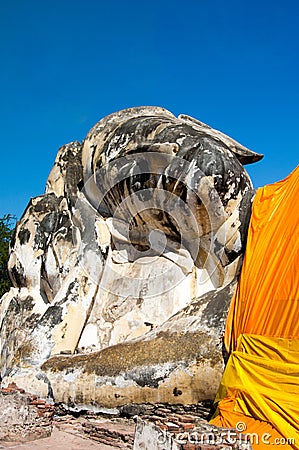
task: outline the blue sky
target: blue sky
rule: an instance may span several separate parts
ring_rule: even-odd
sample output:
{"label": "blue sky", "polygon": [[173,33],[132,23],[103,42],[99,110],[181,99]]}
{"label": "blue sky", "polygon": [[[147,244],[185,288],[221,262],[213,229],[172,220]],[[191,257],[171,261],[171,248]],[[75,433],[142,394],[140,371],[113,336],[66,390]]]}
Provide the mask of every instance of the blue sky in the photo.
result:
{"label": "blue sky", "polygon": [[0,111],[1,139],[0,216],[6,213],[16,214],[19,219],[31,196],[43,195],[46,180],[60,146],[74,140],[83,140],[89,129],[105,115],[123,108],[141,105],[157,105],[165,107],[175,114],[183,113],[191,115],[228,134],[250,148],[265,155],[263,161],[247,167],[256,187],[282,179],[298,165],[299,93],[299,4],[297,0],[280,2],[275,0],[227,1],[213,0],[159,1],[143,2],[138,1],[64,0],[7,0],[0,5],[1,93]]}

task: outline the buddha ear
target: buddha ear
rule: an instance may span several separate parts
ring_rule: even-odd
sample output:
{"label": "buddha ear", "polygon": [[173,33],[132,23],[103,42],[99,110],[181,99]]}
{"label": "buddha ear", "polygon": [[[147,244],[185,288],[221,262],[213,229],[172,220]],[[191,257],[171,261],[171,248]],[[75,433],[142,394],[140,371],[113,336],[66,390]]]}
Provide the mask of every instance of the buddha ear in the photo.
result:
{"label": "buddha ear", "polygon": [[243,165],[250,164],[258,161],[262,159],[264,155],[254,152],[245,147],[233,139],[218,130],[213,129],[208,125],[192,117],[185,115],[181,114],[177,118],[197,129],[203,133],[210,136],[219,141],[225,144],[228,148],[237,158]]}

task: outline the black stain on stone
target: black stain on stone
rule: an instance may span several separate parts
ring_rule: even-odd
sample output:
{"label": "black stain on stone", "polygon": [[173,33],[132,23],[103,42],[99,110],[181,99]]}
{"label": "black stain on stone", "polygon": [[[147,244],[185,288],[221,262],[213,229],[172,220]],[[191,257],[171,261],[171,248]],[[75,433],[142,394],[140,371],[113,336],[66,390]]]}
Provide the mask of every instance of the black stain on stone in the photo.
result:
{"label": "black stain on stone", "polygon": [[44,233],[48,233],[48,234],[56,230],[58,221],[58,216],[56,211],[52,211],[48,214],[47,214],[41,222],[40,224],[42,229]]}
{"label": "black stain on stone", "polygon": [[17,287],[21,288],[22,287],[26,287],[26,282],[25,271],[23,267],[19,261],[18,263],[18,267],[15,265],[10,268],[9,273],[10,278],[12,281],[14,286]]}
{"label": "black stain on stone", "polygon": [[53,390],[51,384],[49,380],[45,374],[40,372],[40,373],[37,374],[36,377],[38,380],[41,380],[48,385],[48,398],[51,398],[54,402],[55,400]]}
{"label": "black stain on stone", "polygon": [[164,380],[163,379],[165,378],[161,377],[157,378],[155,372],[155,368],[151,367],[140,367],[135,371],[130,373],[127,379],[131,379],[140,386],[142,387],[146,387],[158,388],[159,386],[159,382]]}
{"label": "black stain on stone", "polygon": [[71,285],[69,285],[66,293],[62,300],[61,300],[56,304],[59,306],[63,304],[68,300],[70,300],[76,302],[77,302],[79,297],[78,290],[79,286],[79,282],[76,278],[74,281],[69,284]]}
{"label": "black stain on stone", "polygon": [[7,310],[6,317],[14,317],[20,314],[21,310],[21,304],[17,297],[13,297],[11,301]]}
{"label": "black stain on stone", "polygon": [[28,311],[32,310],[34,306],[34,301],[33,297],[32,297],[28,295],[24,301],[22,303],[23,310]]}
{"label": "black stain on stone", "polygon": [[173,389],[173,395],[176,397],[182,395],[183,391],[182,393],[182,390],[181,390],[176,387]]}
{"label": "black stain on stone", "polygon": [[251,216],[252,208],[252,204],[253,198],[255,194],[255,190],[253,189],[249,189],[242,197],[241,203],[240,204],[239,215],[240,223],[239,230],[241,234],[242,249],[243,253],[245,250],[248,232],[249,224]]}
{"label": "black stain on stone", "polygon": [[237,252],[233,250],[229,251],[226,249],[225,248],[225,253],[227,257],[228,261],[228,263],[230,263],[236,260],[237,257],[242,254],[242,249],[241,249]]}
{"label": "black stain on stone", "polygon": [[23,245],[27,244],[30,238],[31,233],[30,232],[28,229],[21,229],[18,234],[18,239],[21,245]]}
{"label": "black stain on stone", "polygon": [[40,314],[33,313],[28,317],[27,318],[24,323],[26,327],[27,328],[32,330],[37,324],[40,317]]}
{"label": "black stain on stone", "polygon": [[231,300],[233,293],[233,288],[237,282],[233,281],[232,283],[222,289],[215,292],[208,293],[206,297],[206,301],[207,305],[202,314],[202,320],[210,327],[216,328],[220,328],[224,323]]}
{"label": "black stain on stone", "polygon": [[[145,414],[147,409],[145,405],[140,404],[127,404],[129,405],[125,405],[120,408],[120,416],[123,417],[127,418],[131,418],[138,415],[138,416],[141,415]],[[116,395],[120,396],[117,394],[115,394],[116,397]]]}
{"label": "black stain on stone", "polygon": [[58,324],[62,321],[62,307],[57,305],[53,305],[48,308],[42,317],[39,323],[42,326],[48,326],[51,328]]}

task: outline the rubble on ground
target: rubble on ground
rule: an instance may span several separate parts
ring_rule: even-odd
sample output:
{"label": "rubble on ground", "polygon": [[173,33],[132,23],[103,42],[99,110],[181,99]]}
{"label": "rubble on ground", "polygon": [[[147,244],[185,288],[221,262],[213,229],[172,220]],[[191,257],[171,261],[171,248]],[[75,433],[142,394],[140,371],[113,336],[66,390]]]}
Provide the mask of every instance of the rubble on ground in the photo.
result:
{"label": "rubble on ground", "polygon": [[10,383],[7,388],[1,388],[0,395],[0,440],[24,442],[46,437],[51,435],[52,429],[52,422],[54,411],[54,406],[39,398],[35,395],[25,392],[25,390],[17,387],[16,383]]}

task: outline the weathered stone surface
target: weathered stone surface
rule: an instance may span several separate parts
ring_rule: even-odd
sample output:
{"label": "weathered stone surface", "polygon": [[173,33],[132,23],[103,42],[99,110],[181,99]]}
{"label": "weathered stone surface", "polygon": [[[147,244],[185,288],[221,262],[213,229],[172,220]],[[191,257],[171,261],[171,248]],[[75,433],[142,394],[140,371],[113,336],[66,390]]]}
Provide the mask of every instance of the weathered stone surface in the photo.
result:
{"label": "weathered stone surface", "polygon": [[213,397],[221,375],[223,364],[221,336],[227,311],[241,263],[254,190],[243,165],[262,158],[225,135],[192,118],[185,116],[176,117],[162,108],[142,107],[121,111],[104,118],[90,131],[82,144],[75,142],[60,148],[48,180],[45,194],[31,200],[18,225],[10,256],[9,268],[14,287],[0,301],[1,374],[5,382],[13,380],[43,396],[47,395],[65,403],[112,407],[128,403],[159,401],[190,403]]}

